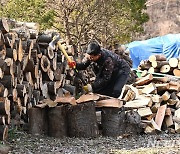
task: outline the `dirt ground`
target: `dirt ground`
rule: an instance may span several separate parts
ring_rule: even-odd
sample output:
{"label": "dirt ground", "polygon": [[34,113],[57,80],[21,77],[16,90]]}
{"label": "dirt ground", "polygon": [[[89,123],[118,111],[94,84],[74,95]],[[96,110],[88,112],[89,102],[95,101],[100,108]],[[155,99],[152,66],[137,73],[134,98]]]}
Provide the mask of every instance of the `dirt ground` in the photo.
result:
{"label": "dirt ground", "polygon": [[180,154],[180,134],[167,134],[164,132],[160,134],[153,135],[141,134],[143,135],[121,137],[123,136],[115,137],[102,137],[102,136],[95,138],[68,138],[70,137],[62,138],[56,138],[44,136],[33,136],[23,131],[11,130],[9,133],[9,138],[4,144],[10,146],[9,154],[121,154],[125,153],[127,154],[136,153],[149,154],[160,153],[173,154],[177,153]]}

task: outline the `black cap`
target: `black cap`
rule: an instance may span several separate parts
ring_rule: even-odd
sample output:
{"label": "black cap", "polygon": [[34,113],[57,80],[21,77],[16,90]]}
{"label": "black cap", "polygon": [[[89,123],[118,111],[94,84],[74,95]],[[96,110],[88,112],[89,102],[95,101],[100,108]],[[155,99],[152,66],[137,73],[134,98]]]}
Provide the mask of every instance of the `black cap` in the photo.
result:
{"label": "black cap", "polygon": [[95,41],[92,42],[88,45],[86,53],[90,55],[96,55],[100,54],[101,50],[101,48],[99,44]]}

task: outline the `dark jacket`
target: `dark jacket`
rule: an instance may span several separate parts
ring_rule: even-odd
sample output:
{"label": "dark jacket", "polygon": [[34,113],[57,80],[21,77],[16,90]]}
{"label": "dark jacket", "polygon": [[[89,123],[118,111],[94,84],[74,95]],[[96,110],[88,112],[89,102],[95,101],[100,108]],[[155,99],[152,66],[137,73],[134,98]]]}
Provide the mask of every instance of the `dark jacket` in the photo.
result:
{"label": "dark jacket", "polygon": [[96,74],[96,78],[93,84],[92,83],[93,92],[97,92],[102,90],[105,88],[115,80],[117,80],[117,77],[119,73],[122,74],[129,74],[130,70],[130,68],[126,61],[122,59],[116,54],[110,51],[105,49],[101,49],[101,57],[95,62],[91,62],[90,60],[87,61],[83,63],[77,63],[77,69],[82,70],[86,69],[91,63],[93,63],[93,66],[95,74]]}

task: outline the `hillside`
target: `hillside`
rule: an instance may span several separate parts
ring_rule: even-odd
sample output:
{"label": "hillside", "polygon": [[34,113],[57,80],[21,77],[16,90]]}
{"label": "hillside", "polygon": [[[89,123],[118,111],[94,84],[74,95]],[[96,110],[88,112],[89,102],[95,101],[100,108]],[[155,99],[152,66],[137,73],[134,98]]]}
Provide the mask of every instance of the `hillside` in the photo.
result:
{"label": "hillside", "polygon": [[146,39],[154,37],[159,36],[165,35],[171,33],[180,33],[180,11],[179,7],[180,5],[180,1],[178,0],[148,0],[147,5],[147,12],[149,15],[150,19],[144,26],[145,32],[146,33],[139,38],[140,39]]}

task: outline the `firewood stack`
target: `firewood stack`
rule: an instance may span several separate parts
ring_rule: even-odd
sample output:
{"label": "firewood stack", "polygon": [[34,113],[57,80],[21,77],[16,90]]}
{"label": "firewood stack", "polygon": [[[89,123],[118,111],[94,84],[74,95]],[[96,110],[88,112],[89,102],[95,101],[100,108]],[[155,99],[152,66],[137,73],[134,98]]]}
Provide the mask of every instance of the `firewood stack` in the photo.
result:
{"label": "firewood stack", "polygon": [[146,72],[153,73],[161,73],[165,74],[172,75],[179,77],[180,77],[180,58],[170,58],[168,61],[165,56],[166,55],[160,54],[158,55],[151,55],[148,60],[141,61],[140,65],[139,65],[138,69],[143,71],[144,75]]}
{"label": "firewood stack", "polygon": [[[66,78],[67,74],[73,76],[73,75],[68,66],[63,55],[59,49],[52,51],[48,48],[48,44],[52,39],[54,32],[46,32],[40,33],[38,24],[34,23],[22,22],[11,22],[13,26],[10,30],[9,25],[6,19],[2,18],[0,21],[0,88],[0,139],[4,139],[7,138],[8,126],[11,118],[11,124],[18,126],[23,122],[21,118],[26,122],[28,121],[28,109],[40,103],[45,99],[49,99],[54,100],[56,96],[63,96],[70,92],[64,88],[66,84],[70,84],[71,81]],[[65,49],[72,53],[73,49],[72,46],[66,46],[65,41],[61,40],[65,47]]]}
{"label": "firewood stack", "polygon": [[125,108],[132,109],[136,111],[140,114],[145,134],[146,133],[153,133],[157,131],[167,130],[172,133],[180,133],[180,80],[177,78],[173,78],[168,76],[160,77],[150,74],[149,74],[144,77],[138,78],[136,82],[132,85],[126,85],[123,89],[123,91],[121,97],[126,103],[124,106]]}

